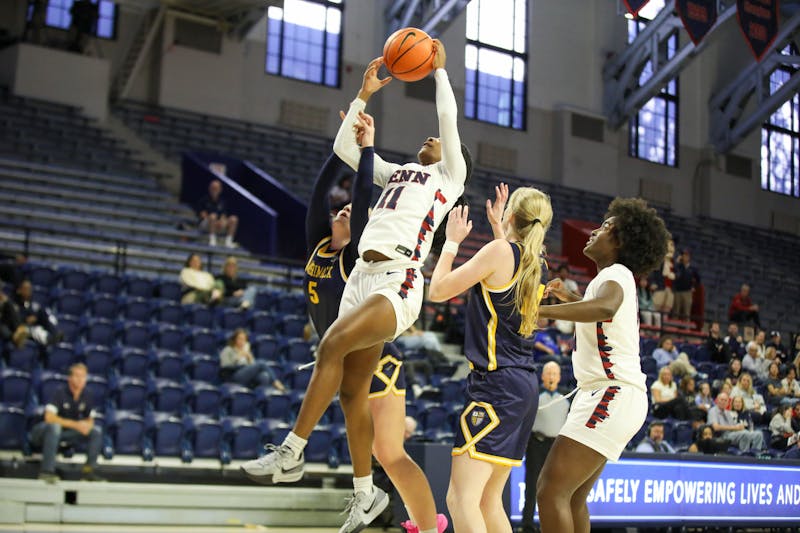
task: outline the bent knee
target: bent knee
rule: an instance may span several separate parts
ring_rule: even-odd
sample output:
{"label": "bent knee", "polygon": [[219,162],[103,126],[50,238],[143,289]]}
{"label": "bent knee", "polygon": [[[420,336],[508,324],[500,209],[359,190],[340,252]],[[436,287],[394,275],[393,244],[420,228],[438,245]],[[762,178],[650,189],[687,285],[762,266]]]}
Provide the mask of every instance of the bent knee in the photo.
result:
{"label": "bent knee", "polygon": [[381,441],[377,435],[373,445],[373,453],[380,464],[387,472],[395,469],[407,461],[412,461],[407,455],[401,443],[389,442]]}

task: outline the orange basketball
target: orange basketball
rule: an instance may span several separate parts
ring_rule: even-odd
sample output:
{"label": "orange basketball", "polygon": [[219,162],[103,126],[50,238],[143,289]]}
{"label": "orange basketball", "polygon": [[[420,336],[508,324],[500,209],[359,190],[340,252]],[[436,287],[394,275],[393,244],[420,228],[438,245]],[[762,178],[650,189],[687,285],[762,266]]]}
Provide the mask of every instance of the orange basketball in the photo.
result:
{"label": "orange basketball", "polygon": [[411,82],[421,80],[433,70],[433,61],[434,55],[433,42],[429,35],[420,29],[409,27],[398,30],[386,40],[383,50],[384,65],[392,76],[402,81]]}

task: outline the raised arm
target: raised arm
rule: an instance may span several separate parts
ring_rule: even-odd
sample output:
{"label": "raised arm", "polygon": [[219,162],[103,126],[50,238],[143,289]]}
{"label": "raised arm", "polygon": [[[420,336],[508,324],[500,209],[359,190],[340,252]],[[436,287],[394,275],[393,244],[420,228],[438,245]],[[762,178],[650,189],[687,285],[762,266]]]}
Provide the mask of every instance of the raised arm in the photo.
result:
{"label": "raised arm", "polygon": [[358,134],[362,145],[358,172],[352,190],[352,203],[350,223],[350,230],[351,234],[350,241],[345,249],[343,258],[345,271],[349,273],[352,269],[358,256],[358,247],[361,236],[368,220],[372,189],[374,150],[374,122],[371,116],[364,114],[360,114],[357,126]]}
{"label": "raised arm", "polygon": [[466,181],[466,164],[461,149],[461,142],[457,126],[457,116],[458,112],[456,100],[445,69],[446,57],[445,49],[440,40],[434,40],[435,54],[433,63],[435,68],[434,77],[436,84],[436,103],[439,122],[439,130],[442,154],[442,161],[448,172],[450,178],[460,183]]}
{"label": "raised arm", "polygon": [[329,192],[331,188],[347,170],[347,166],[337,155],[331,154],[321,168],[313,186],[306,217],[306,241],[309,254],[319,241],[330,234],[330,211]]}

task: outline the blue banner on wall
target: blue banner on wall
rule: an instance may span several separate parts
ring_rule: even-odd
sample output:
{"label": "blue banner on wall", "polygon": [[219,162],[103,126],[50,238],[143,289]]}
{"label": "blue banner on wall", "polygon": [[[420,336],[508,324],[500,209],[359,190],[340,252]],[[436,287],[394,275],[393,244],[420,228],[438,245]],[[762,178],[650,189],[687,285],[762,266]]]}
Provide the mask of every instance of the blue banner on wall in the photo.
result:
{"label": "blue banner on wall", "polygon": [[[651,523],[700,525],[725,523],[750,524],[788,524],[797,525],[800,520],[800,467],[788,465],[681,461],[666,459],[623,459],[615,463],[608,463],[587,499],[592,523],[630,525]],[[511,474],[511,520],[520,520],[524,501],[524,467],[514,467]]]}
{"label": "blue banner on wall", "polygon": [[740,28],[757,61],[760,61],[777,36],[779,25],[778,15],[779,11],[779,0],[737,0],[737,16]]}
{"label": "blue banner on wall", "polygon": [[676,10],[682,22],[694,44],[698,45],[714,25],[717,19],[717,0],[676,0]]}

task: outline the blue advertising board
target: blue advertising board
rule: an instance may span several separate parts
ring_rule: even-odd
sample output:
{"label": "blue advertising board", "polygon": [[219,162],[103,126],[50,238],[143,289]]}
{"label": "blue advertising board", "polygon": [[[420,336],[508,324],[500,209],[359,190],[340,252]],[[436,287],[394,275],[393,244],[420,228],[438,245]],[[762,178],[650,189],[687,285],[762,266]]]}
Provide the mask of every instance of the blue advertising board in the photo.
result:
{"label": "blue advertising board", "polygon": [[[659,523],[673,525],[715,523],[800,525],[800,466],[775,463],[765,464],[657,459],[624,458],[615,463],[609,462],[594,486],[587,500],[592,522],[596,524],[636,524]],[[514,467],[510,480],[511,520],[520,520],[524,501],[524,467]]]}

